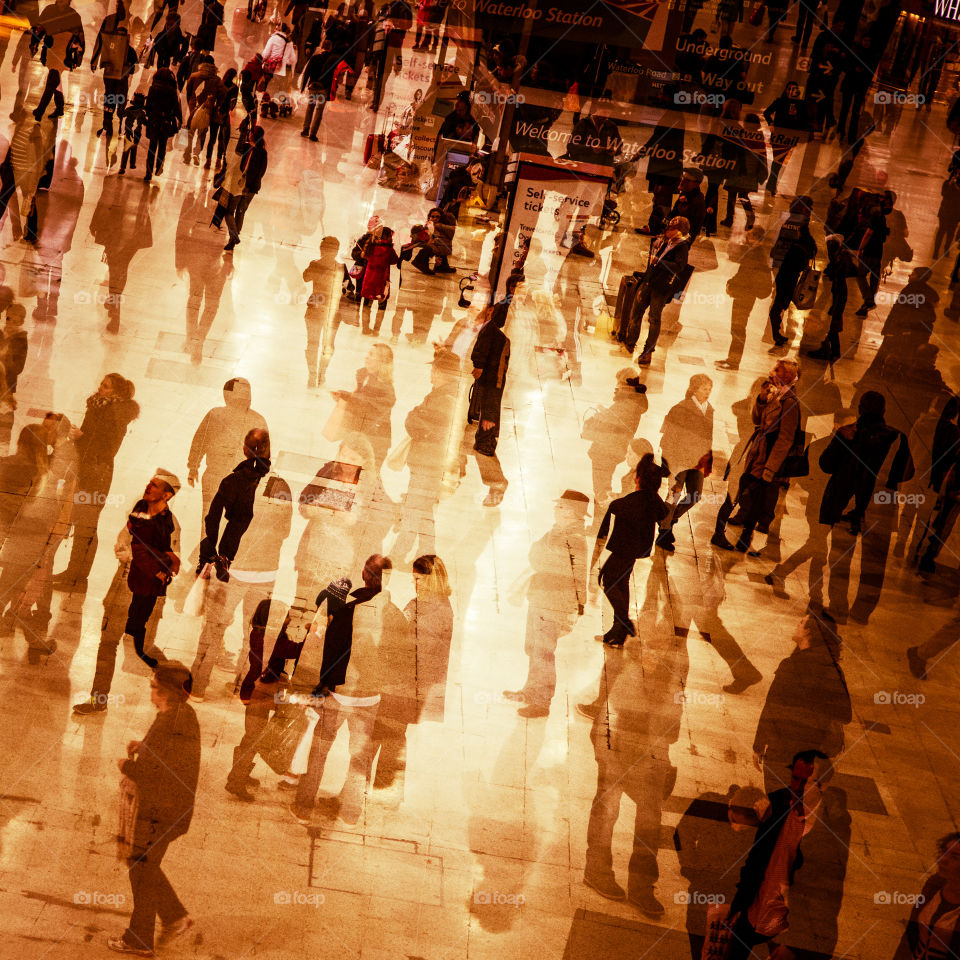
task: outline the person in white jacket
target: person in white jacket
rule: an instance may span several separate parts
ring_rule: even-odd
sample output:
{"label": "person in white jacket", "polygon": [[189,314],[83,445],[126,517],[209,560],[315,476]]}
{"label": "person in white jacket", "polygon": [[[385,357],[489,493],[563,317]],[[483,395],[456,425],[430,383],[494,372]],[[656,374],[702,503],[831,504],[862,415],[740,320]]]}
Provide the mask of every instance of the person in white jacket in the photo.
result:
{"label": "person in white jacket", "polygon": [[273,76],[278,75],[285,78],[292,77],[297,60],[297,52],[296,45],[289,39],[290,28],[284,23],[280,28],[269,37],[263,49],[262,54],[264,73],[264,89],[268,85]]}

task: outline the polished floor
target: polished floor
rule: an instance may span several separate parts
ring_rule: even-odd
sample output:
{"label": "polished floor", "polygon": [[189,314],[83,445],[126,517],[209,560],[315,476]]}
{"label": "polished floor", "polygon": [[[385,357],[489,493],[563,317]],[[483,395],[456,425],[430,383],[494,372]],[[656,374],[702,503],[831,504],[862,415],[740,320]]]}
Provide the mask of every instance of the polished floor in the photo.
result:
{"label": "polished floor", "polygon": [[[753,761],[763,723],[787,740],[829,738],[836,768],[791,897],[791,931],[781,939],[804,957],[891,957],[940,835],[957,828],[957,650],[947,650],[921,682],[908,673],[905,649],[956,621],[958,543],[947,543],[934,577],[919,577],[910,549],[933,504],[878,506],[871,538],[828,541],[815,519],[823,477],[816,472],[788,492],[779,529],[753,558],[716,551],[708,542],[726,489],[721,469],[744,434],[745,402],[775,360],[821,341],[827,303],[789,317],[790,348],[773,352],[766,319],[771,289],[767,252],[797,182],[794,163],[777,198],[757,199],[759,229],[745,235],[742,222],[694,245],[695,273],[686,303],[670,307],[642,398],[616,379],[632,362],[607,336],[620,275],[639,266],[648,242],[634,235],[650,204],[641,175],[620,195],[621,227],[587,233],[596,258],[567,261],[551,287],[533,263],[506,330],[514,343],[498,455],[507,484],[501,504],[492,506],[465,431],[466,370],[451,427],[438,418],[436,531],[420,506],[403,507],[410,471],[383,466],[377,537],[398,565],[387,587],[401,609],[414,594],[409,564],[419,548],[437,553],[449,569],[455,618],[443,719],[408,727],[405,783],[369,793],[360,824],[293,821],[275,775],[260,763],[256,804],[240,804],[222,789],[245,719],[229,673],[218,668],[199,713],[204,752],[195,819],[164,865],[197,924],[195,933],[162,953],[203,958],[622,958],[689,958],[688,930],[701,933],[708,897],[731,897],[744,844],[724,817],[731,785],[774,785],[783,772]],[[299,118],[265,122],[271,164],[232,257],[222,255],[225,234],[211,228],[211,172],[184,162],[176,142],[152,185],[108,165],[86,67],[66,81],[67,102],[37,245],[24,244],[11,214],[0,231],[3,280],[27,309],[29,356],[18,390],[15,430],[51,409],[81,422],[86,398],[111,370],[132,379],[141,411],[124,440],[99,526],[100,548],[85,592],[56,593],[49,631],[58,649],[34,663],[19,630],[0,638],[0,959],[103,956],[105,937],[122,931],[131,903],[126,873],[115,857],[117,757],[152,721],[146,670],[126,647],[106,715],[78,722],[70,709],[90,688],[106,594],[116,567],[111,542],[156,466],[186,477],[190,438],[230,377],[245,377],[271,433],[275,467],[296,493],[339,448],[323,437],[337,390],[350,389],[372,343],[348,320],[318,345],[314,294],[334,298],[340,283],[316,290],[308,272],[324,236],[337,238],[342,261],[374,212],[402,235],[429,207],[419,194],[384,190],[360,161],[364,140],[380,122],[359,98],[328,105],[317,144],[299,138]],[[856,328],[854,285],[843,344],[849,355],[831,367],[804,361],[801,384],[813,440],[826,438],[864,388],[885,392],[890,423],[911,434],[918,463],[949,390],[960,390],[958,310],[947,280],[953,259],[932,258],[932,235],[950,148],[942,99],[927,114],[905,109],[890,132],[871,136],[849,183],[883,174],[906,218],[914,260],[896,261],[874,312]],[[597,485],[621,489],[642,452],[659,449],[661,420],[697,372],[713,378],[716,466],[702,501],[677,529],[677,551],[637,563],[632,594],[640,636],[618,652],[595,641],[611,616],[602,595],[575,582],[570,543],[592,549]],[[489,251],[492,227],[465,210],[454,243],[455,277],[405,277],[378,333],[394,352],[393,445],[405,438],[405,416],[431,392],[432,344],[475,321],[482,297],[460,309],[458,283]],[[613,869],[624,886],[632,852],[663,916],[604,899],[583,883],[588,821],[600,770],[625,793],[610,839]],[[557,687],[547,718],[525,719],[503,692],[523,686],[530,651],[540,657],[555,634]],[[839,660],[799,659],[795,636],[810,602],[836,613]],[[168,656],[192,663],[201,624],[167,603],[156,640]],[[201,489],[185,484],[171,505],[181,525],[184,559],[200,537]],[[239,65],[264,38],[228,5],[223,50]],[[287,604],[297,596],[296,554],[306,522],[295,510],[275,592]],[[576,707],[605,697],[621,706],[623,739],[614,742]],[[557,498],[568,489],[592,498],[580,530],[558,528]],[[412,52],[385,109],[420,84],[427,57]],[[320,792],[336,795],[347,769],[347,737],[339,739]],[[747,327],[739,370],[715,368],[731,351],[731,305]],[[43,151],[31,119],[6,131],[18,151]],[[819,145],[809,182],[836,167],[837,145]],[[15,74],[3,71],[1,108],[13,103]],[[763,679],[736,693],[723,689],[755,669]],[[831,191],[819,180],[812,190],[821,216]],[[239,616],[227,636],[234,653],[242,647]],[[322,383],[316,385],[317,362],[331,349]],[[775,588],[763,579],[777,565],[784,578]],[[38,94],[39,70],[25,99],[30,108]],[[451,339],[462,355],[470,333]]]}

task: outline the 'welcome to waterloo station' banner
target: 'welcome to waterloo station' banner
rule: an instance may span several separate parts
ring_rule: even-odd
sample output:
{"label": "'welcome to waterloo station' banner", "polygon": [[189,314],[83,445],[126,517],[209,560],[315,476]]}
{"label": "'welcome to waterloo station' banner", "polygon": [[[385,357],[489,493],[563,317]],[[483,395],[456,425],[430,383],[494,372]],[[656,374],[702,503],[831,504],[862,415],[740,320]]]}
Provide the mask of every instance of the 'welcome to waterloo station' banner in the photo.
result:
{"label": "'welcome to waterloo station' banner", "polygon": [[530,22],[535,34],[560,37],[586,42],[614,44],[620,46],[642,46],[657,11],[665,0],[558,0],[456,0],[451,3],[468,20],[472,12],[476,27],[497,32],[520,33],[525,22]]}

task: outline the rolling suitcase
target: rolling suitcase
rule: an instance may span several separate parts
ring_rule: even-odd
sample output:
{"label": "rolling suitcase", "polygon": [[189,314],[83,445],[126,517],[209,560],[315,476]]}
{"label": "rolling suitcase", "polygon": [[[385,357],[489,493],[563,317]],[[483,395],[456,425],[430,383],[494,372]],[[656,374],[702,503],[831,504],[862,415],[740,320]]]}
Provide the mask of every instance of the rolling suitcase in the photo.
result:
{"label": "rolling suitcase", "polygon": [[644,276],[643,272],[637,271],[623,277],[620,283],[615,308],[614,317],[616,324],[612,333],[618,334],[629,318],[631,310]]}

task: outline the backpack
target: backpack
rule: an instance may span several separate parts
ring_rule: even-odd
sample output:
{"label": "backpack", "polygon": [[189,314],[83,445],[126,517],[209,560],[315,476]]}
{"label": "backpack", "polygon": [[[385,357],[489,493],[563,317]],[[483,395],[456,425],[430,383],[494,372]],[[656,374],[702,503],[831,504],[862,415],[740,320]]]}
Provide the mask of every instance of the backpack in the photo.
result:
{"label": "backpack", "polygon": [[192,131],[203,131],[208,129],[210,125],[212,114],[215,108],[215,96],[209,95],[205,99],[197,108],[190,117],[188,124],[188,128]]}

